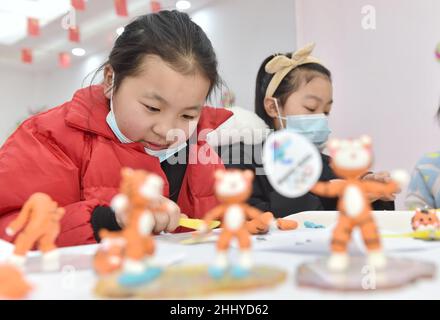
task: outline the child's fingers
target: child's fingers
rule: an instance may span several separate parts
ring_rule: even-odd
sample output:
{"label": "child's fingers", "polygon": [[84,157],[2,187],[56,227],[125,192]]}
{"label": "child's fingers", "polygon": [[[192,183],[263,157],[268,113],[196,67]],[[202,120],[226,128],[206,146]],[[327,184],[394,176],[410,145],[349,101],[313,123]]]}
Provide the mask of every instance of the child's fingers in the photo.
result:
{"label": "child's fingers", "polygon": [[391,177],[389,172],[379,172],[377,173],[371,173],[367,174],[364,178],[366,180],[374,181],[378,182],[387,183],[391,181]]}
{"label": "child's fingers", "polygon": [[163,204],[164,202],[168,208],[169,211],[176,212],[180,212],[180,207],[173,201],[163,196],[162,197]]}
{"label": "child's fingers", "polygon": [[172,212],[166,215],[170,216],[169,217],[169,222],[167,226],[165,231],[167,232],[171,232],[175,230],[179,225],[179,221],[181,217],[181,214],[179,209],[179,212]]}
{"label": "child's fingers", "polygon": [[391,180],[391,177],[389,172],[380,172],[376,174],[380,179],[385,180]]}
{"label": "child's fingers", "polygon": [[159,233],[165,230],[169,222],[169,215],[164,213],[156,213],[155,215],[154,213],[155,222],[155,226],[153,231],[156,233]]}

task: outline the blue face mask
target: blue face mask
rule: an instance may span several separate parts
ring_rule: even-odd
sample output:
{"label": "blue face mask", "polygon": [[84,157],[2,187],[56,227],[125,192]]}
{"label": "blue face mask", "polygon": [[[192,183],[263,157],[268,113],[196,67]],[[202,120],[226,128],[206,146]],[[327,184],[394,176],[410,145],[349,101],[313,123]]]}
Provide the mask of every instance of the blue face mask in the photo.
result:
{"label": "blue face mask", "polygon": [[[112,81],[112,89],[110,100],[110,111],[106,117],[106,121],[112,131],[121,143],[125,144],[129,143],[133,143],[133,141],[129,139],[122,133],[117,124],[116,118],[114,113],[113,104],[113,96],[114,76],[113,72]],[[148,148],[144,147],[145,152],[150,155],[158,158],[161,163],[187,146],[187,142],[184,142],[175,147],[161,150],[152,150]]]}
{"label": "blue face mask", "polygon": [[324,114],[295,115],[290,115],[285,117],[281,117],[279,110],[277,99],[274,99],[278,114],[279,119],[282,127],[284,128],[284,124],[282,120],[286,120],[286,128],[304,136],[310,140],[317,148],[321,150],[325,148],[325,145],[331,132],[329,128],[328,121],[328,117]]}

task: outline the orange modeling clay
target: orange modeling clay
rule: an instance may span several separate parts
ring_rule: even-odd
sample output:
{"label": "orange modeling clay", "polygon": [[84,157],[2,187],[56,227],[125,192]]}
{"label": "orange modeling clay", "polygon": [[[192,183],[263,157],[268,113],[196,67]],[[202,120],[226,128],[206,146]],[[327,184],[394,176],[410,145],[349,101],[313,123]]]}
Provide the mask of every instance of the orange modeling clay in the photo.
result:
{"label": "orange modeling clay", "polygon": [[17,218],[9,224],[6,230],[6,234],[11,237],[18,235],[15,240],[15,248],[12,256],[10,257],[9,262],[20,268],[24,268],[27,253],[36,245],[43,254],[43,270],[48,271],[58,270],[59,266],[59,256],[55,242],[60,232],[60,222],[65,212],[64,208],[59,208],[57,202],[53,201],[49,195],[42,193],[34,193],[26,202],[23,206]]}
{"label": "orange modeling clay", "polygon": [[340,213],[338,222],[334,230],[331,243],[332,254],[328,262],[329,269],[336,271],[342,271],[348,267],[349,259],[347,252],[347,246],[354,228],[359,227],[365,244],[368,250],[368,264],[378,268],[385,267],[386,259],[383,253],[380,238],[376,224],[371,213],[371,205],[367,194],[380,197],[396,193],[399,189],[408,179],[406,172],[397,170],[391,174],[392,181],[388,183],[383,183],[372,181],[364,181],[360,178],[367,173],[372,164],[373,158],[371,147],[371,138],[364,136],[359,139],[353,140],[330,140],[327,146],[331,157],[331,166],[336,175],[343,179],[327,182],[319,182],[312,188],[312,192],[323,197],[339,197],[337,208]]}
{"label": "orange modeling clay", "polygon": [[283,219],[281,218],[275,219],[271,212],[264,212],[260,217],[246,222],[246,227],[248,231],[252,234],[262,234],[266,233],[271,229],[277,229],[285,231],[290,230],[294,230],[298,227],[298,223],[293,220]]}
{"label": "orange modeling clay", "polygon": [[26,297],[32,288],[27,282],[23,276],[20,270],[13,266],[8,264],[0,265],[0,298],[13,299],[22,299]]}

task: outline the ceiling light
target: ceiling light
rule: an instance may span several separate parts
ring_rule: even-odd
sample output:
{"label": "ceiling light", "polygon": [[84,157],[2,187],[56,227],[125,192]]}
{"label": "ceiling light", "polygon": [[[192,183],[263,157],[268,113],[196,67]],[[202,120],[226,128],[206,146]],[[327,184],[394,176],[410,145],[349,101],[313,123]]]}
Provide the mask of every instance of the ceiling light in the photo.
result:
{"label": "ceiling light", "polygon": [[86,53],[86,51],[82,48],[74,48],[73,50],[72,48],[72,53],[75,57],[76,56],[80,57],[85,55]]}
{"label": "ceiling light", "polygon": [[176,2],[176,8],[179,10],[186,10],[190,8],[191,6],[191,5],[190,1],[182,0],[180,0]]}

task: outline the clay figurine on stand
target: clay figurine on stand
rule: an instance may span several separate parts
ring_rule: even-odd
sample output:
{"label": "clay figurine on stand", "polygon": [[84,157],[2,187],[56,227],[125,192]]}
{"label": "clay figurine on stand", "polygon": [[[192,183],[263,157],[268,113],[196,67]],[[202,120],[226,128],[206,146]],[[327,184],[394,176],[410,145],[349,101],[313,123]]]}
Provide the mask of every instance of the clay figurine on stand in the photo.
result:
{"label": "clay figurine on stand", "polygon": [[[331,236],[331,258],[324,257],[312,262],[306,262],[298,267],[296,276],[299,285],[324,289],[344,291],[363,291],[371,289],[394,289],[414,282],[419,279],[432,278],[435,274],[436,268],[435,264],[398,257],[386,257],[381,242],[381,237],[371,211],[371,198],[380,198],[394,194],[408,182],[409,176],[403,171],[398,170],[391,173],[391,182],[379,182],[362,180],[362,176],[366,174],[371,166],[373,158],[370,137],[364,136],[359,139],[349,140],[330,140],[327,146],[331,159],[331,166],[336,175],[344,180],[333,180],[329,182],[319,182],[312,188],[312,192],[323,197],[339,197],[337,208],[340,216]],[[355,256],[349,257],[347,248],[355,228],[359,229],[367,251],[367,256]]]}
{"label": "clay figurine on stand", "polygon": [[[181,218],[180,224],[200,230],[198,234],[203,237],[222,220],[220,235],[217,245],[218,251],[217,259],[214,264],[178,265],[159,268],[150,262],[154,252],[154,245],[151,233],[152,229],[152,212],[157,213],[173,209],[172,204],[162,199],[162,181],[158,176],[140,171],[124,170],[121,186],[121,193],[114,198],[113,205],[117,210],[127,210],[128,224],[121,232],[99,232],[105,243],[95,257],[95,269],[100,276],[95,291],[98,296],[115,298],[134,297],[146,299],[179,298],[197,297],[226,291],[235,292],[272,287],[285,281],[287,274],[284,270],[264,265],[253,266],[250,254],[251,241],[249,232],[246,228],[246,219],[260,219],[262,212],[246,204],[252,189],[253,172],[249,170],[218,170],[215,174],[215,191],[220,205],[208,212],[203,220]],[[238,239],[240,250],[240,263],[226,274],[228,262],[226,254],[232,239]]]}
{"label": "clay figurine on stand", "polygon": [[[141,170],[136,170],[125,168],[122,171],[122,179],[120,189],[120,193],[112,199],[112,206],[116,211],[121,210],[126,212],[127,218],[127,222],[125,227],[122,232],[123,239],[125,240],[125,246],[122,263],[122,272],[118,279],[119,284],[125,286],[133,286],[140,285],[153,280],[161,274],[162,270],[160,267],[154,265],[153,260],[155,249],[155,245],[152,233],[155,225],[154,213],[165,213],[174,209],[170,201],[163,197],[163,180],[158,175]],[[114,260],[115,264],[120,263]]]}
{"label": "clay figurine on stand", "polygon": [[368,264],[377,268],[382,268],[386,266],[386,258],[383,252],[379,232],[371,212],[371,204],[367,194],[374,197],[382,197],[396,193],[408,180],[408,175],[402,171],[396,171],[391,174],[393,180],[388,183],[361,180],[362,176],[366,174],[372,165],[373,157],[370,137],[364,136],[359,139],[353,140],[331,140],[327,145],[331,159],[331,166],[336,175],[342,179],[329,182],[318,182],[311,192],[324,197],[339,197],[337,208],[340,213],[338,222],[333,232],[331,243],[332,254],[328,262],[329,269],[336,271],[343,271],[349,266],[349,257],[346,250],[355,226],[359,228],[368,251]]}
{"label": "clay figurine on stand", "polygon": [[59,254],[55,242],[60,232],[60,222],[65,212],[64,208],[60,208],[56,202],[51,199],[51,197],[43,193],[34,193],[26,202],[23,206],[17,218],[9,224],[5,231],[8,236],[12,237],[17,236],[14,242],[15,246],[13,254],[8,261],[21,269],[24,269],[27,253],[36,245],[43,255],[42,262],[42,267],[44,271],[53,271],[59,269]]}
{"label": "clay figurine on stand", "polygon": [[263,212],[247,204],[246,201],[250,196],[252,191],[252,182],[254,178],[254,173],[250,170],[244,171],[233,169],[227,170],[217,170],[215,173],[215,191],[217,199],[220,201],[220,205],[208,212],[205,217],[205,222],[200,229],[201,232],[207,232],[209,223],[213,220],[222,220],[222,229],[217,242],[217,257],[214,265],[209,268],[210,275],[215,278],[221,278],[227,270],[228,264],[227,251],[233,239],[237,239],[240,251],[240,259],[239,264],[233,267],[231,271],[232,276],[237,277],[242,277],[247,276],[252,266],[251,254],[250,250],[251,244],[250,234],[246,226],[246,221],[252,219],[259,219]]}

